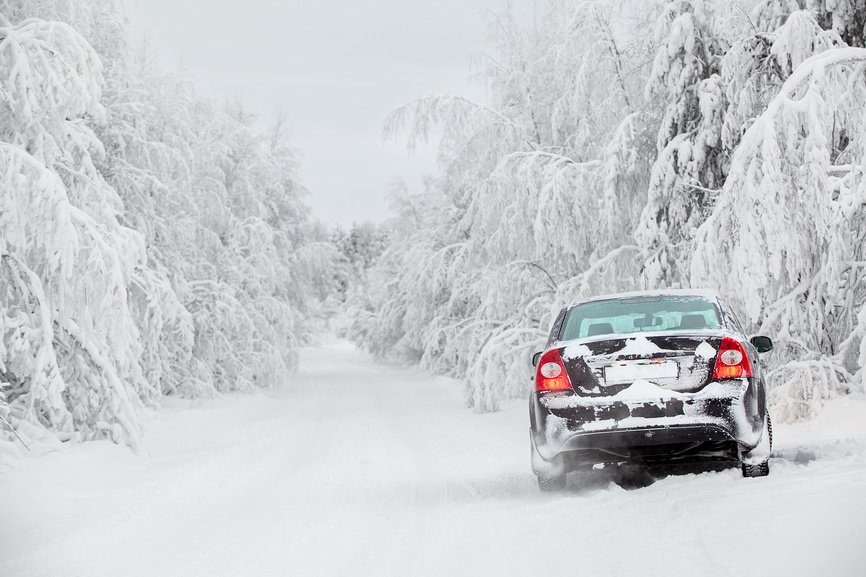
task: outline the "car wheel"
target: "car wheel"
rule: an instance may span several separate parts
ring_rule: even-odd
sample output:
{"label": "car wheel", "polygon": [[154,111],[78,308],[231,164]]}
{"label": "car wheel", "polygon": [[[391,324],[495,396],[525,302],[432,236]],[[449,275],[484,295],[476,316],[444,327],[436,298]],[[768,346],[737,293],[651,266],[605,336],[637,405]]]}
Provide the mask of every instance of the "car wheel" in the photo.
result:
{"label": "car wheel", "polygon": [[531,455],[532,471],[537,477],[540,490],[544,492],[551,492],[563,489],[566,485],[566,478],[567,472],[562,455],[556,455],[550,460],[546,460],[540,455],[535,444],[534,439],[531,434]]}
{"label": "car wheel", "polygon": [[[757,447],[751,451],[748,458],[742,460],[742,473],[744,477],[761,477],[769,475],[769,459],[772,449],[773,444],[772,431],[772,425],[769,413],[765,415],[764,427],[761,441]],[[763,457],[763,459],[755,462],[757,456]]]}
{"label": "car wheel", "polygon": [[566,473],[559,474],[561,475],[549,477],[539,475],[537,476],[539,488],[543,492],[554,492],[563,490],[566,486]]}
{"label": "car wheel", "polygon": [[748,478],[768,476],[769,474],[769,463],[766,461],[755,465],[751,465],[744,463],[742,465],[742,472],[743,476]]}

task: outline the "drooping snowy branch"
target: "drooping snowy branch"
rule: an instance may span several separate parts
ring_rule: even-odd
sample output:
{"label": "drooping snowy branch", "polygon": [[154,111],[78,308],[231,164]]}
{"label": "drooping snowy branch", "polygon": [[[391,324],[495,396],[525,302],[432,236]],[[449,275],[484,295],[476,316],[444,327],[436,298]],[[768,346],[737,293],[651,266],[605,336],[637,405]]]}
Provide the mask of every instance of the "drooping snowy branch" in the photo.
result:
{"label": "drooping snowy branch", "polygon": [[285,144],[279,123],[271,132],[260,131],[240,107],[218,108],[195,94],[186,80],[158,72],[147,57],[131,52],[124,20],[112,0],[0,3],[0,66],[0,380],[10,422],[46,427],[66,439],[106,438],[136,446],[140,435],[139,406],[156,404],[164,394],[207,395],[222,391],[278,386],[297,363],[297,343],[306,336],[305,319],[327,291],[323,273],[334,256],[301,200],[306,190],[297,182],[295,152]]}
{"label": "drooping snowy branch", "polygon": [[[829,370],[832,375],[862,372],[860,361],[846,350],[858,346],[848,337],[859,330],[858,316],[866,298],[862,269],[866,190],[863,176],[866,171],[866,117],[861,103],[866,96],[866,49],[846,48],[822,51],[799,65],[776,96],[746,132],[733,158],[730,174],[714,210],[698,232],[692,268],[694,280],[717,287],[738,300],[750,320],[776,336],[781,346],[779,354],[788,368],[779,369],[788,381],[783,385],[792,398],[803,399],[803,390],[822,382],[820,389],[806,395],[808,401],[819,401],[845,382],[835,376],[817,378],[811,372]],[[792,418],[803,416],[803,409],[790,409],[785,416]],[[807,403],[809,415],[816,405]]]}
{"label": "drooping snowy branch", "polygon": [[[613,37],[610,6],[578,5],[556,0],[539,9],[540,26],[525,30],[509,15],[498,17],[492,30],[497,53],[489,58],[485,75],[492,98],[490,104],[478,105],[456,96],[426,96],[397,110],[386,122],[386,135],[407,130],[409,147],[430,134],[434,126],[441,130],[440,150],[443,178],[431,181],[423,203],[413,198],[412,210],[393,219],[390,246],[370,275],[371,292],[363,310],[356,312],[354,336],[375,354],[402,354],[429,369],[465,378],[469,406],[481,411],[494,410],[502,398],[519,395],[527,383],[518,369],[541,340],[570,279],[580,274],[586,286],[634,287],[636,276],[615,278],[613,263],[638,262],[635,253],[625,250],[596,267],[608,252],[633,243],[630,229],[637,217],[633,205],[648,170],[645,148],[653,149],[650,125],[621,107],[636,100],[643,78],[623,72],[624,62],[637,51],[635,44]],[[608,144],[606,134],[616,132],[616,144]],[[588,7],[593,18],[583,18]]]}

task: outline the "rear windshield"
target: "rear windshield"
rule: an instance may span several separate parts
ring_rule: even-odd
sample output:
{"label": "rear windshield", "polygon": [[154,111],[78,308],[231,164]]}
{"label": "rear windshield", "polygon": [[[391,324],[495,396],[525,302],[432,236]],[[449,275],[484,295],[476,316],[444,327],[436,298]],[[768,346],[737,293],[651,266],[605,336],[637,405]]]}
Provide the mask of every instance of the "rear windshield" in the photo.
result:
{"label": "rear windshield", "polygon": [[720,314],[715,303],[703,297],[695,296],[650,296],[598,301],[577,305],[569,310],[560,341],[611,334],[626,334],[672,330],[701,330],[721,328]]}

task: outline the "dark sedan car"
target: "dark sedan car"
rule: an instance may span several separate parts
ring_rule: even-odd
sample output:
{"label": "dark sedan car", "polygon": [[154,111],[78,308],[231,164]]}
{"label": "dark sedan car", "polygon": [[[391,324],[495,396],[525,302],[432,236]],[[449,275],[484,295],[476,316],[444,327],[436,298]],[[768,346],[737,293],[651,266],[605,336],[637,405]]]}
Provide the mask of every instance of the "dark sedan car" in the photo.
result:
{"label": "dark sedan car", "polygon": [[695,291],[669,291],[612,295],[584,301],[562,310],[554,323],[546,349],[534,355],[535,385],[530,402],[532,468],[543,491],[564,488],[568,472],[592,465],[633,463],[651,465],[713,460],[740,464],[745,477],[768,475],[772,437],[771,423],[766,407],[766,390],[758,354],[772,350],[771,339],[759,336],[748,339],[730,307],[714,293]]}

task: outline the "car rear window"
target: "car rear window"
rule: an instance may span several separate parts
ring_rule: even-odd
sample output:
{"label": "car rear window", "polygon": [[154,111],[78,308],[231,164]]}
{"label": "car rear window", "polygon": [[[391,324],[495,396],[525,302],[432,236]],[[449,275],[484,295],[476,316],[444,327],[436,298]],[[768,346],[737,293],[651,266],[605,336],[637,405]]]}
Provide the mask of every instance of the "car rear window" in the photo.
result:
{"label": "car rear window", "polygon": [[647,296],[605,300],[576,305],[569,310],[562,333],[561,341],[610,334],[626,334],[675,330],[704,330],[721,328],[720,314],[717,305],[709,299],[698,296]]}

